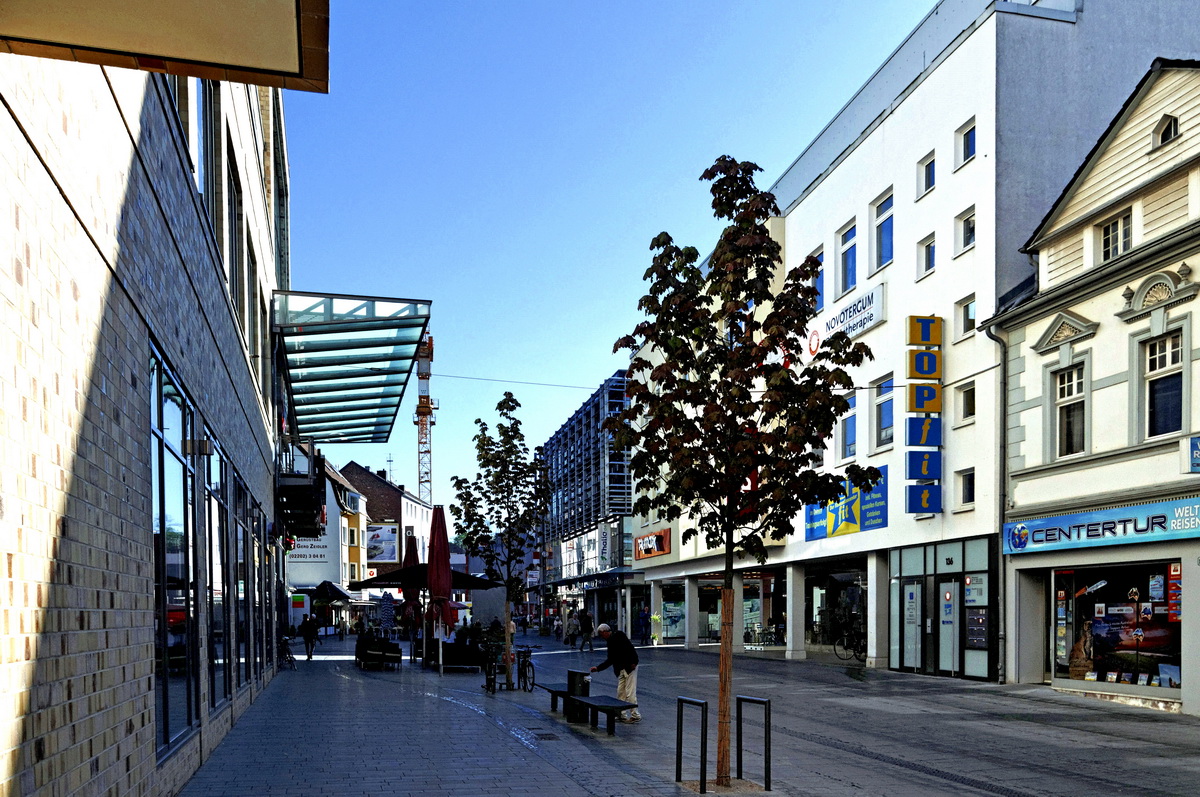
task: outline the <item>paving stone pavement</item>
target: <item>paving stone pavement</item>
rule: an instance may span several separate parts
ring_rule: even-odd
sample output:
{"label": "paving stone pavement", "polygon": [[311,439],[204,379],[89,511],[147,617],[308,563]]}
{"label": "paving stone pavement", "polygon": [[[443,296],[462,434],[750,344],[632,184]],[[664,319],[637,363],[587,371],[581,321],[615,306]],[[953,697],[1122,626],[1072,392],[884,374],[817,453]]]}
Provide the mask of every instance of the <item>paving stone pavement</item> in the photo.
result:
{"label": "paving stone pavement", "polygon": [[[677,696],[710,700],[709,793],[721,793],[710,781],[715,768],[717,661],[714,648],[690,651],[670,647],[642,648],[638,689],[644,722],[618,725],[615,737],[550,713],[545,691],[485,693],[478,673],[438,673],[408,664],[394,671],[362,671],[353,666],[353,641],[325,643],[311,662],[300,660],[298,672],[281,672],[184,789],[181,797],[234,797],[238,795],[365,795],[486,797],[512,795],[589,797],[694,794],[699,772],[698,709],[684,711],[684,785],[674,783]],[[1200,792],[1200,719],[1057,693],[1044,686],[984,684],[870,670],[838,663],[738,656],[734,666],[734,693],[772,699],[772,793],[827,797],[847,795],[1000,795],[1007,797],[1062,795],[1194,795]],[[603,651],[579,653],[540,638],[545,647],[533,658],[541,680],[563,681],[567,669],[582,669],[603,659]],[[747,704],[744,722],[746,788],[762,790],[763,709]],[[592,694],[615,694],[615,678],[607,671],[593,675]]]}

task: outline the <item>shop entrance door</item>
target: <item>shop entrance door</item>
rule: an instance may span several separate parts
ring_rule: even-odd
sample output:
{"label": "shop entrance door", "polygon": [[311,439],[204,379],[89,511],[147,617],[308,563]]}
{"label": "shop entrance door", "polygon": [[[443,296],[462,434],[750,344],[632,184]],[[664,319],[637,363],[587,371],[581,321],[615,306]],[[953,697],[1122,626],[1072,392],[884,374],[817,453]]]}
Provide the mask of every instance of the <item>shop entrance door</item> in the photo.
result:
{"label": "shop entrance door", "polygon": [[937,640],[937,671],[939,675],[958,676],[961,671],[961,610],[960,581],[955,577],[941,576],[938,581],[938,616],[936,632]]}
{"label": "shop entrance door", "polygon": [[924,641],[926,628],[924,577],[902,579],[901,588],[902,620],[900,645],[901,651],[901,669],[912,672],[924,672]]}

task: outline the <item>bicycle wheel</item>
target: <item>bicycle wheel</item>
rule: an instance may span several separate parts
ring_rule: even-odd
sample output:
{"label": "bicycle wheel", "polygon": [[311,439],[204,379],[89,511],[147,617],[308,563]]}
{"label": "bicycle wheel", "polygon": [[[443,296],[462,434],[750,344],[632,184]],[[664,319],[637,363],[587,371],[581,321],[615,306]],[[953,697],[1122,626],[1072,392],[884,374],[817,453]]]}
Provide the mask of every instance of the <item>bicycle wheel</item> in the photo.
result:
{"label": "bicycle wheel", "polygon": [[833,648],[834,652],[838,659],[844,660],[848,660],[855,655],[853,646],[853,642],[848,635],[843,635],[835,641]]}
{"label": "bicycle wheel", "polygon": [[535,689],[535,670],[532,661],[527,660],[522,664],[520,678],[524,691],[531,692]]}
{"label": "bicycle wheel", "polygon": [[496,670],[494,661],[489,659],[484,665],[485,683],[483,686],[487,692],[494,694],[496,690]]}

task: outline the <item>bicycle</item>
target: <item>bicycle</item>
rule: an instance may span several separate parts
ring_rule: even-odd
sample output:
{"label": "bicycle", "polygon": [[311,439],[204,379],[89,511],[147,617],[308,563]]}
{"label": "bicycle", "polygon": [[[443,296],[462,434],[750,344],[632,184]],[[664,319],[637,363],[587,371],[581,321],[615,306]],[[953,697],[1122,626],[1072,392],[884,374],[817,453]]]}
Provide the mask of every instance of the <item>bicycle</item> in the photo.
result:
{"label": "bicycle", "polygon": [[859,661],[866,661],[866,637],[855,631],[846,633],[836,640],[833,647],[835,655],[842,660],[849,660],[852,656]]}
{"label": "bicycle", "polygon": [[527,692],[532,692],[535,687],[535,669],[531,659],[533,648],[541,648],[541,645],[515,645],[518,681],[520,688]]}
{"label": "bicycle", "polygon": [[290,645],[292,638],[285,636],[280,636],[278,642],[277,669],[281,670],[289,668],[294,671],[297,670],[297,665],[296,660],[291,650]]}
{"label": "bicycle", "polygon": [[497,682],[498,674],[503,671],[504,666],[501,660],[503,651],[502,646],[484,643],[483,648],[483,669],[486,680],[482,687],[489,693],[494,695],[497,690]]}

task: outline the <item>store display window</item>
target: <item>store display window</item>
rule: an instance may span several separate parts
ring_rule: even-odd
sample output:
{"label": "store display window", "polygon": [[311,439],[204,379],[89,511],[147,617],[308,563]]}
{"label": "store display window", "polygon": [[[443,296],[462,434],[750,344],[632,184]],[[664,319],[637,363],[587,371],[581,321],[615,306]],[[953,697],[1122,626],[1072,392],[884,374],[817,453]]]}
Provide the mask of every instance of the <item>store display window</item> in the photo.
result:
{"label": "store display window", "polygon": [[1146,564],[1094,567],[1055,571],[1053,596],[1055,677],[1083,681],[1117,683],[1150,688],[1180,688],[1181,682],[1180,561],[1168,561]]}

